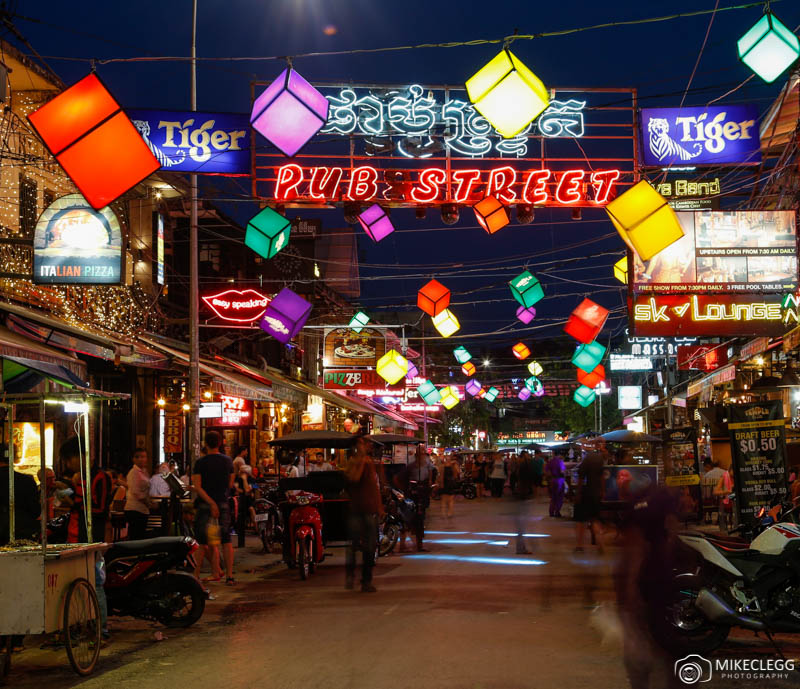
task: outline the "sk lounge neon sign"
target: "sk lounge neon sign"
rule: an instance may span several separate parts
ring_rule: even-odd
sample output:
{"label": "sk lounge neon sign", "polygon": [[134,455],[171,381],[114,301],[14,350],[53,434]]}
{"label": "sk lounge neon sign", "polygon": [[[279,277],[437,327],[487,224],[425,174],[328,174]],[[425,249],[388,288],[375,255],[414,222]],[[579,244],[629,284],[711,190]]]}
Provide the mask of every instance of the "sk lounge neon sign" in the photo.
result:
{"label": "sk lounge neon sign", "polygon": [[264,313],[271,298],[253,289],[239,290],[231,289],[214,295],[208,295],[202,296],[203,302],[221,319],[232,322],[249,323],[259,319]]}
{"label": "sk lounge neon sign", "polygon": [[589,171],[581,169],[558,171],[542,168],[519,171],[509,165],[488,169],[455,169],[448,174],[444,168],[432,167],[421,170],[378,170],[371,166],[361,166],[348,169],[341,167],[324,167],[304,168],[296,164],[287,164],[278,168],[274,188],[274,199],[280,202],[299,200],[325,202],[345,200],[360,201],[389,201],[433,204],[446,202],[455,203],[471,203],[489,194],[507,204],[516,203],[558,206],[585,205],[605,205],[614,194],[621,170],[615,169]]}

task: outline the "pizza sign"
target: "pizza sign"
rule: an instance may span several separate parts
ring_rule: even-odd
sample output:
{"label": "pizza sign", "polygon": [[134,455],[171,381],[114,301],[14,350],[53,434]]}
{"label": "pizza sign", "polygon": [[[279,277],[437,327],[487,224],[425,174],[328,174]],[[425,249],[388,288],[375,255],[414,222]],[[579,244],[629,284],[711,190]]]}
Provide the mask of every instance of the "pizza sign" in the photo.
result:
{"label": "pizza sign", "polygon": [[325,331],[324,362],[325,368],[345,367],[347,368],[374,367],[378,359],[384,355],[386,350],[385,339],[382,332],[373,328],[364,328],[358,333],[349,328],[332,328]]}
{"label": "pizza sign", "polygon": [[326,369],[323,378],[323,388],[328,389],[353,391],[360,395],[369,397],[382,395],[391,396],[403,395],[406,387],[405,379],[390,385],[373,370],[343,369]]}

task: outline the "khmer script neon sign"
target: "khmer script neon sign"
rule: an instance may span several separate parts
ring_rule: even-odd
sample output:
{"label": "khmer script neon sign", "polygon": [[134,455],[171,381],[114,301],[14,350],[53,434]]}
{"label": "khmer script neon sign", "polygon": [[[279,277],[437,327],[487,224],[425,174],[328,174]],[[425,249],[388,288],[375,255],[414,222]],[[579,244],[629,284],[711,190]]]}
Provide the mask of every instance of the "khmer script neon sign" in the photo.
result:
{"label": "khmer script neon sign", "polygon": [[529,136],[551,138],[583,138],[585,129],[584,121],[585,99],[551,100],[550,106],[526,129],[513,138],[503,139],[486,120],[466,100],[449,98],[443,101],[436,98],[435,93],[415,84],[403,89],[386,89],[380,90],[344,88],[326,96],[331,103],[328,124],[321,130],[321,134],[360,135],[364,137],[367,156],[397,153],[410,158],[425,158],[448,151],[451,155],[481,158],[491,154],[524,158],[528,152]]}

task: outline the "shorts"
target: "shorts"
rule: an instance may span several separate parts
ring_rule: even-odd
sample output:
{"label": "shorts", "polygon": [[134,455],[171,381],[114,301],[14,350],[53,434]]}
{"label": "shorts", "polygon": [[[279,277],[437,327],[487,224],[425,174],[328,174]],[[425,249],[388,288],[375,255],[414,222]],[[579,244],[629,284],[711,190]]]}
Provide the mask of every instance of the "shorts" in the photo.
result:
{"label": "shorts", "polygon": [[575,521],[584,522],[590,522],[598,519],[601,511],[601,504],[600,500],[592,498],[584,498],[575,505],[574,512],[574,517]]}
{"label": "shorts", "polygon": [[[200,545],[208,545],[208,528],[212,519],[210,506],[207,503],[203,502],[196,506],[196,513],[194,525],[195,537],[197,541]],[[227,501],[224,503],[217,503],[219,514],[218,522],[219,526],[219,536],[222,544],[231,543],[231,522],[230,511]]]}

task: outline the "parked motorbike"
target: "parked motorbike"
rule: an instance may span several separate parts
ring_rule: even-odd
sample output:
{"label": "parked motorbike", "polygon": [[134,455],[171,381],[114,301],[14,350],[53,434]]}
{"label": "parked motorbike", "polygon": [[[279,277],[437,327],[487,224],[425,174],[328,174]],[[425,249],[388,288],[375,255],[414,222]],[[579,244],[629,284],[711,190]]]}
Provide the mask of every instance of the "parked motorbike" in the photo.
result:
{"label": "parked motorbike", "polygon": [[267,553],[271,552],[274,545],[282,543],[284,538],[284,524],[282,515],[278,507],[278,493],[277,486],[270,487],[258,484],[258,495],[253,502],[255,527],[263,546],[263,552]]}
{"label": "parked motorbike", "polygon": [[145,540],[117,542],[104,553],[106,576],[104,587],[109,614],[157,621],[168,627],[187,627],[199,620],[204,611],[206,596],[204,589],[193,575],[184,570],[193,569],[193,554],[199,547],[194,539],[186,537],[162,537]]}
{"label": "parked motorbike", "polygon": [[314,573],[317,564],[325,558],[322,535],[322,519],[317,505],[322,502],[322,496],[306,491],[293,491],[286,497],[291,510],[288,519],[288,529],[285,535],[284,546],[284,558],[290,568],[297,567],[302,580],[307,579],[309,575]]}
{"label": "parked motorbike", "polygon": [[385,517],[379,527],[379,556],[387,556],[395,547],[402,531],[413,531],[416,509],[415,502],[397,490],[391,488],[384,503]]}
{"label": "parked motorbike", "polygon": [[666,606],[653,611],[653,634],[665,647],[678,653],[695,653],[706,654],[721,646],[734,626],[764,632],[769,636],[774,633],[800,633],[800,525],[794,523],[797,508],[786,506],[769,514],[764,510],[754,528],[755,536],[750,543],[740,538],[720,537],[699,533],[679,534],[680,541],[697,554],[697,564],[694,569],[675,573]]}

